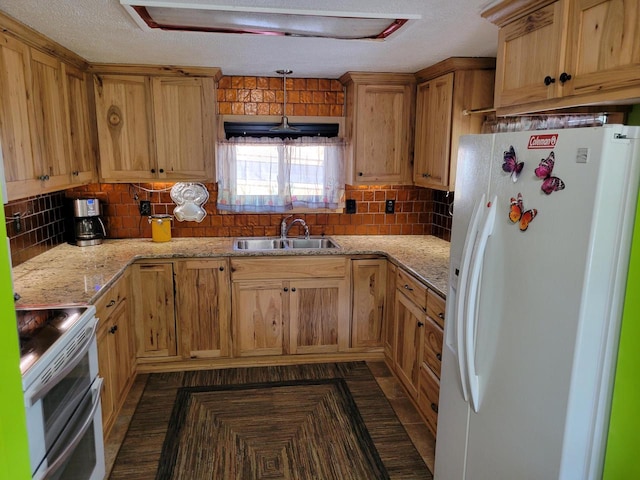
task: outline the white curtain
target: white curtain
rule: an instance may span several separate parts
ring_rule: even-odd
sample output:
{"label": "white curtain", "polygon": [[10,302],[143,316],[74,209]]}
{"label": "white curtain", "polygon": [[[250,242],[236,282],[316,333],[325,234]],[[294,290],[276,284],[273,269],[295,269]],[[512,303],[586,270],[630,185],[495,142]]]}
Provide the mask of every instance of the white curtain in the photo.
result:
{"label": "white curtain", "polygon": [[304,137],[297,139],[261,138],[242,138],[218,141],[216,154],[218,191],[217,209],[233,212],[264,212],[281,213],[296,208],[315,208],[336,209],[344,207],[344,168],[345,146],[340,138]]}

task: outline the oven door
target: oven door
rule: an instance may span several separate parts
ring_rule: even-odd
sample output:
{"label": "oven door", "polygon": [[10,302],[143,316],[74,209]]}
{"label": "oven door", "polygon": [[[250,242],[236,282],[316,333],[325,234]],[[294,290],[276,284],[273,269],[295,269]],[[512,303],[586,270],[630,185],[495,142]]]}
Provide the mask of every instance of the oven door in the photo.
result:
{"label": "oven door", "polygon": [[75,411],[73,415],[52,447],[48,451],[44,460],[34,475],[34,480],[103,480],[105,473],[104,451],[102,425],[102,416],[100,398],[103,380],[97,377]]}

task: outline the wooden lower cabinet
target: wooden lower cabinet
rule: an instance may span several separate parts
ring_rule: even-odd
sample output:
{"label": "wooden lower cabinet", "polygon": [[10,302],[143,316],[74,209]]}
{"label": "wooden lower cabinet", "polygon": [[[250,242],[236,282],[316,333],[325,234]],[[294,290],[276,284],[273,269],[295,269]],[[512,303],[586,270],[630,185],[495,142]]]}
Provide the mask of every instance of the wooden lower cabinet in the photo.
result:
{"label": "wooden lower cabinet", "polygon": [[386,305],[387,263],[386,259],[357,259],[352,261],[352,283],[353,287],[352,308],[351,349],[371,349],[378,350],[383,347],[386,326],[385,319],[387,310]]}
{"label": "wooden lower cabinet", "polygon": [[133,307],[136,331],[137,353],[137,358],[148,358],[169,357],[177,355],[176,329],[175,325],[173,265],[170,261],[166,263],[141,263],[132,265],[132,281],[135,301]]}
{"label": "wooden lower cabinet", "polygon": [[439,378],[423,363],[420,368],[419,377],[419,390],[417,400],[420,410],[427,421],[427,425],[435,437],[437,430],[437,423],[439,399]]}
{"label": "wooden lower cabinet", "polygon": [[231,259],[233,336],[234,340],[234,355],[239,356],[328,353],[348,350],[349,345],[349,329],[350,305],[348,265],[350,259],[339,257],[322,259],[314,257],[278,258]]}
{"label": "wooden lower cabinet", "polygon": [[127,273],[107,292],[96,303],[97,316],[100,320],[97,335],[99,374],[105,380],[101,397],[104,436],[107,437],[123,404],[135,375],[136,360],[135,355],[135,338],[131,322],[129,292],[129,277]]}
{"label": "wooden lower cabinet", "polygon": [[180,354],[183,359],[226,357],[230,356],[231,350],[230,323],[230,288],[228,270],[228,263],[226,259],[206,260],[197,259],[193,260],[177,261],[173,265],[176,281],[176,289],[175,308]]}
{"label": "wooden lower cabinet", "polygon": [[386,309],[385,315],[384,338],[383,344],[385,356],[389,362],[393,363],[393,357],[395,349],[395,310],[396,284],[397,266],[390,262],[387,262],[387,274],[386,297],[386,301],[389,308]]}
{"label": "wooden lower cabinet", "polygon": [[419,376],[419,366],[422,355],[422,334],[425,318],[424,312],[402,293],[397,293],[395,305],[396,315],[396,347],[394,361],[396,374],[410,394],[415,398],[417,397]]}

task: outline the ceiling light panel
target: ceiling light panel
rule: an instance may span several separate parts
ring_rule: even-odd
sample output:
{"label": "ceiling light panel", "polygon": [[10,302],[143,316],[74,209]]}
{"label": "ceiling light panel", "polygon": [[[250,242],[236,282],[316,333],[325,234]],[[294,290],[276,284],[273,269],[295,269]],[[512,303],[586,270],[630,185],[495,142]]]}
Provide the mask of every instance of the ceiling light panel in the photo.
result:
{"label": "ceiling light panel", "polygon": [[139,25],[166,30],[230,33],[244,33],[268,35],[329,38],[342,39],[384,39],[395,32],[409,20],[419,18],[421,16],[402,14],[397,15],[345,12],[327,12],[286,9],[275,9],[204,5],[191,5],[129,0],[120,0]]}

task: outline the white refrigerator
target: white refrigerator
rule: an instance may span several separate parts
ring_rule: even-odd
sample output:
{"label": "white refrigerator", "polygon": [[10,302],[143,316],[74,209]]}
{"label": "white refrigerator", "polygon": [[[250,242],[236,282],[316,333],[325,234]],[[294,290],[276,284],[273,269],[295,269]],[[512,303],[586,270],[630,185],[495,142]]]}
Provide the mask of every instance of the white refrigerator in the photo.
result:
{"label": "white refrigerator", "polygon": [[622,307],[640,173],[640,128],[611,125],[602,127],[463,136],[460,140],[452,231],[449,289],[443,351],[435,466],[436,480],[597,479],[601,476]]}

